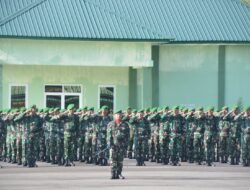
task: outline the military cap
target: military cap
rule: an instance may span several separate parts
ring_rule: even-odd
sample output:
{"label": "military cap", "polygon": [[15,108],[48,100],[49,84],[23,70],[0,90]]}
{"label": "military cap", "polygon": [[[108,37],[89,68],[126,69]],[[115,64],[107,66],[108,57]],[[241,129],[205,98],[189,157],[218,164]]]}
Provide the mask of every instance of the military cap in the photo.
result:
{"label": "military cap", "polygon": [[43,109],[40,109],[39,112],[42,113],[43,113]]}
{"label": "military cap", "polygon": [[159,107],[157,109],[158,113],[160,111],[162,111],[162,109],[163,108]]}
{"label": "military cap", "polygon": [[198,109],[199,111],[203,111],[205,109],[203,107],[199,107]]}
{"label": "military cap", "polygon": [[122,112],[122,110],[118,110],[113,113],[115,114],[121,114]]}
{"label": "military cap", "polygon": [[60,111],[60,108],[56,107],[55,109],[54,107],[54,112],[56,112]]}
{"label": "military cap", "polygon": [[210,111],[214,111],[214,107],[213,106],[209,106],[211,107],[208,107],[209,112]]}
{"label": "military cap", "polygon": [[169,109],[169,106],[165,106],[164,108],[165,110]]}
{"label": "military cap", "polygon": [[150,108],[146,108],[145,110],[146,112],[150,112]]}
{"label": "military cap", "polygon": [[74,104],[70,104],[67,106],[67,110],[75,109],[74,108]]}
{"label": "military cap", "polygon": [[250,106],[246,106],[245,108],[245,112],[246,111],[250,110]]}
{"label": "military cap", "polygon": [[236,105],[233,107],[233,110],[239,109],[240,107]]}
{"label": "military cap", "polygon": [[77,112],[81,112],[82,110],[83,109],[79,108],[75,111]]}
{"label": "military cap", "polygon": [[102,106],[101,110],[106,110],[110,108],[106,105],[105,105],[103,106]]}
{"label": "military cap", "polygon": [[197,109],[194,108],[190,108],[189,111],[195,111]]}
{"label": "military cap", "polygon": [[181,108],[179,106],[175,106],[174,105],[173,110],[179,110]]}
{"label": "military cap", "polygon": [[138,109],[138,113],[143,113],[144,111],[144,109],[140,109],[139,111]]}
{"label": "military cap", "polygon": [[44,113],[48,113],[50,109],[46,107],[46,108],[43,109]]}
{"label": "military cap", "polygon": [[66,111],[65,109],[60,109],[60,113],[62,113]]}
{"label": "military cap", "polygon": [[54,112],[54,108],[50,108],[49,110],[49,114],[50,113]]}
{"label": "military cap", "polygon": [[4,111],[0,110],[0,114],[1,113]]}
{"label": "military cap", "polygon": [[129,107],[128,106],[127,110],[131,110],[133,108]]}
{"label": "military cap", "polygon": [[222,106],[222,110],[228,110],[230,108],[228,106],[224,106],[223,108]]}
{"label": "military cap", "polygon": [[31,107],[30,105],[30,109],[37,109],[36,105],[32,105]]}
{"label": "military cap", "polygon": [[26,108],[25,107],[21,107],[20,110],[21,112],[25,112],[26,110]]}
{"label": "military cap", "polygon": [[90,111],[94,111],[94,107],[90,107],[89,110]]}
{"label": "military cap", "polygon": [[157,108],[153,108],[152,107],[151,112],[156,112],[157,110]]}
{"label": "military cap", "polygon": [[84,108],[83,106],[83,110],[87,110],[88,108],[86,105]]}
{"label": "military cap", "polygon": [[132,113],[136,113],[137,111],[138,110],[134,109],[133,108]]}

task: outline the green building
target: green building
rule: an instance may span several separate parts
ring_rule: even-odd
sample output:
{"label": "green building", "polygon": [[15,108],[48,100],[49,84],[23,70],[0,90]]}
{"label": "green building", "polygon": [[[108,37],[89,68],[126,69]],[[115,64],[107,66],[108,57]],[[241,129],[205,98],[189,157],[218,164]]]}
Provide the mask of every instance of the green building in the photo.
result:
{"label": "green building", "polygon": [[70,103],[75,103],[77,107],[90,106],[98,108],[105,103],[114,109],[122,109],[128,106],[136,108],[169,105],[181,105],[190,107],[214,105],[215,107],[230,106],[237,104],[250,104],[250,6],[247,1],[237,0],[205,0],[201,1],[193,0],[100,0],[0,0],[0,108],[9,108],[27,106],[34,104],[41,108],[58,106],[64,108]]}

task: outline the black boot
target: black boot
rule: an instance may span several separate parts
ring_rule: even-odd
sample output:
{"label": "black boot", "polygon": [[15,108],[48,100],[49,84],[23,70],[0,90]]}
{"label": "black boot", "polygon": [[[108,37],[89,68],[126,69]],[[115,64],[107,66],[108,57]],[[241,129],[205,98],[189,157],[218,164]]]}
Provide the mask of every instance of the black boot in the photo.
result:
{"label": "black boot", "polygon": [[68,159],[65,161],[65,167],[67,167],[71,166]]}

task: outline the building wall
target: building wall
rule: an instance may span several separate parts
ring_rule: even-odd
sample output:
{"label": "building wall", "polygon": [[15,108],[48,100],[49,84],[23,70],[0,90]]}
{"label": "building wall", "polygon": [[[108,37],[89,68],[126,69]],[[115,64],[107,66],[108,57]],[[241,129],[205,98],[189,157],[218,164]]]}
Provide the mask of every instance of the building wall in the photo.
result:
{"label": "building wall", "polygon": [[9,107],[9,84],[28,84],[28,104],[30,105],[35,104],[39,107],[45,107],[44,96],[44,84],[81,84],[83,88],[83,94],[82,98],[83,105],[94,106],[96,109],[98,106],[98,85],[114,85],[116,88],[116,95],[115,108],[118,109],[124,108],[124,106],[128,106],[128,68],[124,67],[98,67],[64,66],[31,66],[9,65],[3,65],[3,108]]}
{"label": "building wall", "polygon": [[211,105],[217,106],[218,94],[218,46],[212,45],[168,45],[160,47],[159,76],[159,105],[184,105],[190,107],[204,106]]}
{"label": "building wall", "polygon": [[233,45],[231,46],[226,46],[226,54],[225,58],[226,64],[226,75],[225,96],[225,100],[226,104],[230,106],[235,104],[250,105],[250,45]]}

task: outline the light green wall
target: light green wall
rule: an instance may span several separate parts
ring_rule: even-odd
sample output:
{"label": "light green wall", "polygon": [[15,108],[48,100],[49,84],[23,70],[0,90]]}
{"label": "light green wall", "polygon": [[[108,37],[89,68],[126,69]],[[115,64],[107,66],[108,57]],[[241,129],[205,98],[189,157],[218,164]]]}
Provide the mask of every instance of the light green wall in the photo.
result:
{"label": "light green wall", "polygon": [[159,79],[159,105],[184,105],[192,107],[193,106],[203,106],[212,105],[217,106],[218,102],[218,46],[210,45],[165,45],[160,47]]}
{"label": "light green wall", "polygon": [[8,107],[9,95],[9,84],[28,84],[28,104],[30,105],[35,104],[39,107],[44,107],[44,84],[81,84],[83,87],[83,105],[93,106],[97,108],[98,104],[98,85],[116,85],[116,109],[121,109],[128,105],[128,68],[122,67],[91,67],[69,66],[30,66],[8,65],[3,65],[3,106],[4,108]]}
{"label": "light green wall", "polygon": [[58,40],[39,40],[17,39],[0,39],[0,61],[4,64],[27,65],[70,65],[93,66],[126,66],[124,67],[133,66],[152,66],[151,55],[151,43],[143,42],[116,42],[80,41]]}
{"label": "light green wall", "polygon": [[240,103],[250,105],[250,45],[233,45],[231,46],[226,46],[226,79],[226,91],[225,89],[226,95],[225,100],[226,104],[230,106],[233,105]]}

